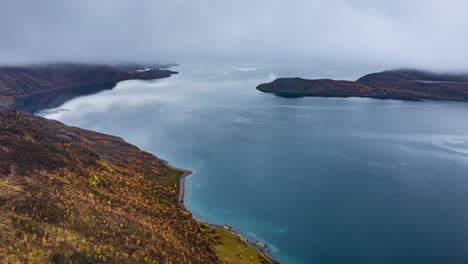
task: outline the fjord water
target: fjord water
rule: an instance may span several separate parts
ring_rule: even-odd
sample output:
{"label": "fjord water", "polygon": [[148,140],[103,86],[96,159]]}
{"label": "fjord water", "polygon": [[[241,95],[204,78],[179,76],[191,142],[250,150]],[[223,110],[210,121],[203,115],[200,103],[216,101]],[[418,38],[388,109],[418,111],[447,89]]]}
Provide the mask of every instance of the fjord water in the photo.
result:
{"label": "fjord water", "polygon": [[356,72],[325,72],[315,68],[288,70],[273,68],[205,67],[184,66],[175,68],[180,74],[167,79],[148,81],[127,81],[119,83],[114,90],[75,99],[66,103],[57,110],[42,113],[68,124],[116,135],[168,161],[173,165],[195,171],[187,180],[186,204],[197,218],[213,223],[230,225],[248,237],[266,242],[272,250],[271,256],[288,263],[468,263],[468,103],[446,102],[411,102],[354,98],[345,99],[325,98],[283,98],[255,91],[256,85],[280,76],[301,75],[307,77],[358,77]]}

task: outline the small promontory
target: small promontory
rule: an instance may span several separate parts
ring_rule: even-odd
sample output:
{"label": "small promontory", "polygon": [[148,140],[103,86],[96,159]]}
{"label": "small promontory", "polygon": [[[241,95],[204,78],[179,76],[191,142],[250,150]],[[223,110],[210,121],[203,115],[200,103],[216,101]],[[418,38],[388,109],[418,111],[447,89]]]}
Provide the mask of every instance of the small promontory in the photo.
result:
{"label": "small promontory", "polygon": [[65,102],[75,97],[95,93],[107,89],[111,89],[120,81],[133,79],[146,80],[169,77],[176,72],[167,69],[159,68],[162,66],[146,67],[134,65],[130,66],[110,65],[76,64],[49,64],[45,65],[21,66],[6,66],[0,67],[0,106],[5,106],[16,110],[34,112],[43,109],[58,107]]}
{"label": "small promontory", "polygon": [[257,89],[263,92],[273,93],[280,96],[291,97],[302,97],[306,96],[319,97],[368,97],[382,99],[415,100],[437,100],[468,101],[468,74],[443,74],[424,71],[412,70],[391,70],[382,72],[369,74],[355,81],[348,81],[325,79],[317,79],[313,80],[298,78],[283,78],[277,79],[272,82],[259,85]]}

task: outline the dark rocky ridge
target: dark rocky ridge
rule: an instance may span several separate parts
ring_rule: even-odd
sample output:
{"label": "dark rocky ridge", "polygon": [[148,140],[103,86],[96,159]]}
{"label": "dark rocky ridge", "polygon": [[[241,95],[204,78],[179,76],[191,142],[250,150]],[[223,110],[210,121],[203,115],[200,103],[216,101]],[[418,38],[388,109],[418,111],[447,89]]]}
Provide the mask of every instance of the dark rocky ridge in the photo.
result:
{"label": "dark rocky ridge", "polygon": [[99,91],[113,88],[120,81],[132,79],[148,80],[168,77],[177,72],[154,67],[145,71],[138,71],[144,66],[122,66],[100,65],[56,64],[54,65],[41,65],[26,67],[0,67],[0,105],[6,106],[16,110],[34,112],[43,109],[57,107],[66,101],[77,96],[85,95],[95,93]]}
{"label": "dark rocky ridge", "polygon": [[292,97],[314,96],[319,97],[368,97],[382,99],[417,100],[437,100],[468,101],[468,74],[442,74],[413,70],[392,70],[367,75],[355,81],[345,81],[326,79],[309,80],[300,78],[281,78],[269,83],[259,85],[257,89],[263,92],[274,93],[281,96]]}

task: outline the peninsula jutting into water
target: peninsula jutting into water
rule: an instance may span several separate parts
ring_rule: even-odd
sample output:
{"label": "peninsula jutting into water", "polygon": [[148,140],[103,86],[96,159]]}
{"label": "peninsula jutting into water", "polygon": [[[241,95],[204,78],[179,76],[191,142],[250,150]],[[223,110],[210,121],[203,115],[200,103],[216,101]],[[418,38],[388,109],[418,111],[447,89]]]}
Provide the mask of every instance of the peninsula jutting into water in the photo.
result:
{"label": "peninsula jutting into water", "polygon": [[414,70],[392,70],[382,72],[369,74],[360,78],[356,81],[341,81],[326,79],[319,79],[311,80],[299,78],[281,78],[269,83],[259,85],[257,89],[263,92],[274,93],[281,96],[292,97],[312,96],[321,97],[367,97],[381,99],[420,100],[439,100],[462,101],[468,101],[468,74],[435,73],[431,72]]}
{"label": "peninsula jutting into water", "polygon": [[164,68],[167,66],[159,65],[106,65],[84,64],[69,64],[53,64],[25,66],[6,66],[0,67],[0,106],[10,107],[16,110],[33,112],[44,109],[56,107],[75,97],[95,93],[107,89],[111,89],[120,81],[134,79],[146,80],[162,78],[166,78],[177,73]]}

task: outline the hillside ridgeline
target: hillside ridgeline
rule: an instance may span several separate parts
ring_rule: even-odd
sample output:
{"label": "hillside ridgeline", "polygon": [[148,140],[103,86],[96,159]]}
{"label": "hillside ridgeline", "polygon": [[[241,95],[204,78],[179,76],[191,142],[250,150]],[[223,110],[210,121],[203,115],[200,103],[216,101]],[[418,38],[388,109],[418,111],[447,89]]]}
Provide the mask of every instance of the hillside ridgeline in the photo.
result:
{"label": "hillside ridgeline", "polygon": [[391,70],[367,75],[355,81],[346,81],[326,79],[319,79],[311,80],[299,78],[281,78],[277,79],[272,82],[259,85],[257,89],[263,92],[273,93],[280,96],[291,97],[302,97],[306,96],[321,97],[367,97],[383,99],[416,100],[437,100],[468,101],[468,74],[442,74],[413,70]]}
{"label": "hillside ridgeline", "polygon": [[16,110],[34,112],[43,109],[58,107],[66,101],[78,96],[90,94],[98,92],[102,90],[111,89],[120,81],[132,79],[148,80],[168,77],[177,72],[165,69],[155,68],[147,68],[140,66],[122,66],[100,65],[66,64],[52,64],[50,65],[42,65],[22,67],[14,67],[8,66],[0,67],[0,106],[5,106]]}

